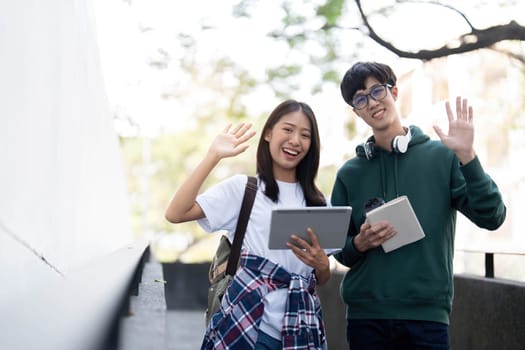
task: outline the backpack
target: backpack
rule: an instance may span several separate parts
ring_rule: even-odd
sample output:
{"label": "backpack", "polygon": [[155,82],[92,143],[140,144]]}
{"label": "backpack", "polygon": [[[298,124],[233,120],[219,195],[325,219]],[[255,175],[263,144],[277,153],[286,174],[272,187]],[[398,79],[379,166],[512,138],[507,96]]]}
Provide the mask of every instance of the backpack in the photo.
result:
{"label": "backpack", "polygon": [[228,239],[224,234],[220,239],[219,245],[210,265],[208,277],[210,284],[208,291],[207,308],[205,314],[206,327],[208,325],[212,317],[220,308],[222,298],[232,279],[238,267],[241,249],[245,232],[257,190],[257,178],[249,175],[247,182],[237,224],[233,242],[231,245]]}

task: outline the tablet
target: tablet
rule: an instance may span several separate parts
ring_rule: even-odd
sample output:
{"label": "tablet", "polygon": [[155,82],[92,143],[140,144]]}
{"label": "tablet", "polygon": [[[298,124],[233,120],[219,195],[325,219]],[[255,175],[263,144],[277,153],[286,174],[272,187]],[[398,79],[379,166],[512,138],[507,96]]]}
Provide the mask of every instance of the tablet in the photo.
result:
{"label": "tablet", "polygon": [[316,234],[318,238],[320,245],[323,249],[341,249],[344,247],[350,223],[352,208],[348,206],[340,206],[338,207],[312,207],[290,208],[281,208],[272,210],[270,227],[269,244],[269,249],[290,249],[286,246],[286,242],[292,242],[290,238],[291,234],[296,234],[311,244],[309,237],[306,231],[307,227],[311,227]]}

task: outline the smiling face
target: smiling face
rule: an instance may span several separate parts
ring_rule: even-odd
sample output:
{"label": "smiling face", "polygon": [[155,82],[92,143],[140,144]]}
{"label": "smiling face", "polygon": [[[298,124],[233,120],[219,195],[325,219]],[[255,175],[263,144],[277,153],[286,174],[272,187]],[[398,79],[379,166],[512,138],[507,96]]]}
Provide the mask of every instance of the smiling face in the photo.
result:
{"label": "smiling face", "polygon": [[398,92],[397,85],[386,89],[386,95],[384,98],[376,100],[369,95],[372,90],[376,89],[383,84],[374,77],[370,76],[365,81],[365,89],[359,90],[354,94],[354,101],[357,96],[362,96],[367,95],[368,101],[367,105],[359,110],[354,107],[354,112],[366,122],[375,131],[385,131],[390,128],[399,129],[400,127],[399,123],[400,123],[396,108],[395,107],[395,101],[397,100]]}
{"label": "smiling face", "polygon": [[310,149],[312,134],[312,128],[309,120],[305,115],[302,110],[298,110],[283,115],[271,129],[266,132],[263,139],[269,143],[269,149],[273,163],[273,169],[274,177],[278,180],[286,182],[296,182],[296,167],[306,155]]}

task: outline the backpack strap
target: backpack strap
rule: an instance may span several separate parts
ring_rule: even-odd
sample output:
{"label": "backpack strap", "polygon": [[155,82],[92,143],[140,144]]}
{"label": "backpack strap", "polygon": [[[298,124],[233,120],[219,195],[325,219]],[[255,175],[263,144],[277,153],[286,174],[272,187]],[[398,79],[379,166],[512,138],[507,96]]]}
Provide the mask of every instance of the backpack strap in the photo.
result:
{"label": "backpack strap", "polygon": [[233,276],[237,269],[241,249],[246,229],[257,191],[257,178],[253,176],[248,176],[248,180],[246,186],[239,216],[228,262],[226,269],[226,274]]}

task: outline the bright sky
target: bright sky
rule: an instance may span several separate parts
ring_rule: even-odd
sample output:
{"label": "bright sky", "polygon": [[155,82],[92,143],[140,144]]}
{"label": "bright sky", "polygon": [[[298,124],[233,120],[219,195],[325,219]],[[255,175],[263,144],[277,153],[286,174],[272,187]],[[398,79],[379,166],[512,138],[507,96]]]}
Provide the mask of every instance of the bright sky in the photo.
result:
{"label": "bright sky", "polygon": [[[160,99],[162,92],[175,82],[184,86],[183,78],[177,65],[171,65],[162,71],[151,67],[146,63],[153,58],[162,58],[158,50],[162,48],[176,59],[184,55],[176,37],[177,32],[190,33],[198,42],[197,61],[201,61],[204,70],[210,57],[230,56],[249,70],[251,74],[259,78],[263,77],[265,66],[260,62],[271,63],[279,62],[279,55],[268,55],[268,49],[276,51],[276,43],[272,43],[266,36],[268,26],[276,25],[279,17],[271,15],[271,7],[259,6],[257,17],[251,21],[231,20],[231,12],[233,1],[219,1],[197,0],[189,2],[162,0],[134,0],[131,6],[124,1],[94,0],[99,34],[99,42],[108,93],[111,102],[141,124],[146,134],[154,133],[159,124],[168,123],[182,125],[180,118],[191,119],[192,108],[172,99],[168,101]],[[218,29],[200,32],[201,22]],[[177,118],[172,118],[176,110]]]}

